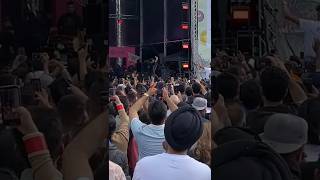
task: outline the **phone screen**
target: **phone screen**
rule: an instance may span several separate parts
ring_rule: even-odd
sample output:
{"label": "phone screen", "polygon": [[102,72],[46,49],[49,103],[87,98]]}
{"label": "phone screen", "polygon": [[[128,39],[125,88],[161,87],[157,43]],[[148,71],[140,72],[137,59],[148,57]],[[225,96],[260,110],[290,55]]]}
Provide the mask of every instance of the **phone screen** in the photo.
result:
{"label": "phone screen", "polygon": [[33,93],[37,92],[41,92],[41,80],[39,79],[31,79],[31,81]]}
{"label": "phone screen", "polygon": [[109,97],[115,96],[116,94],[116,89],[114,88],[109,88]]}
{"label": "phone screen", "polygon": [[2,86],[1,88],[0,86],[0,90],[1,110],[1,121],[0,123],[6,126],[16,126],[20,124],[20,119],[17,113],[13,112],[13,110],[21,105],[21,97],[20,90],[18,86]]}
{"label": "phone screen", "polygon": [[162,94],[163,90],[162,90],[164,87],[164,83],[163,82],[159,82],[158,84],[157,82],[157,94],[156,98],[159,100],[163,99],[162,98]]}
{"label": "phone screen", "polygon": [[174,88],[173,90],[173,85],[171,83],[167,83],[167,85],[166,85],[171,96],[172,94],[173,96]]}

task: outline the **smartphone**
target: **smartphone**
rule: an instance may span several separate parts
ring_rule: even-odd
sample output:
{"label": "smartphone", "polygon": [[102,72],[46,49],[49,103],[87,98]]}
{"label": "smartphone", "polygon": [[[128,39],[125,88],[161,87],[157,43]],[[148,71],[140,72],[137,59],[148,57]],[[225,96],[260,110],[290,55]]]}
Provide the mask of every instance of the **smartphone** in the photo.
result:
{"label": "smartphone", "polygon": [[112,97],[116,95],[116,88],[109,88],[109,97]]}
{"label": "smartphone", "polygon": [[173,93],[174,91],[175,90],[171,87],[174,86],[170,83],[167,83],[166,85],[168,89],[170,95],[171,95],[175,94]]}
{"label": "smartphone", "polygon": [[159,101],[160,99],[161,101],[163,92],[164,84],[161,80],[158,84],[157,82],[157,93],[156,97]]}
{"label": "smartphone", "polygon": [[31,79],[31,82],[33,94],[35,94],[35,92],[41,92],[42,91],[41,84],[41,80],[39,79]]}
{"label": "smartphone", "polygon": [[0,89],[1,115],[1,119],[0,124],[6,126],[15,126],[20,125],[21,122],[20,121],[19,115],[15,112],[13,110],[21,105],[21,96],[20,89],[18,86],[14,85],[9,85],[11,86],[1,86]]}

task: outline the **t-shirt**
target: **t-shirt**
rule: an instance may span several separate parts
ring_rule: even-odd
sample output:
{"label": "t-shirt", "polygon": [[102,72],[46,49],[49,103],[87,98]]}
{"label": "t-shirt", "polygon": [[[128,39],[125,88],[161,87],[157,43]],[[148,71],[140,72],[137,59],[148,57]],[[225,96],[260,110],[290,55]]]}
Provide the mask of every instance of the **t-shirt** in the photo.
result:
{"label": "t-shirt", "polygon": [[27,74],[26,79],[26,83],[28,83],[33,79],[40,79],[41,83],[41,85],[43,88],[47,88],[54,80],[51,76],[47,74],[43,71],[34,71],[36,72],[31,72]]}
{"label": "t-shirt", "polygon": [[310,20],[300,19],[299,22],[301,30],[304,31],[304,53],[305,57],[315,57],[316,55],[313,49],[314,40],[318,38],[319,40],[320,38],[320,21],[316,21]]}
{"label": "t-shirt", "polygon": [[109,162],[109,178],[107,179],[112,180],[126,180],[126,178],[123,171],[122,170],[120,166],[110,161]]}
{"label": "t-shirt", "polygon": [[145,124],[138,119],[140,118],[133,118],[132,122],[131,123],[131,129],[134,136],[138,145],[139,156],[139,160],[147,156],[150,156],[160,154],[164,152],[163,145],[161,144],[165,141],[164,128],[164,124],[162,125],[158,125],[148,124],[150,125]]}
{"label": "t-shirt", "polygon": [[164,153],[153,156],[150,156],[143,159],[138,162],[134,171],[133,180],[211,180],[211,170],[207,165],[200,162],[192,158],[187,155],[179,155]]}

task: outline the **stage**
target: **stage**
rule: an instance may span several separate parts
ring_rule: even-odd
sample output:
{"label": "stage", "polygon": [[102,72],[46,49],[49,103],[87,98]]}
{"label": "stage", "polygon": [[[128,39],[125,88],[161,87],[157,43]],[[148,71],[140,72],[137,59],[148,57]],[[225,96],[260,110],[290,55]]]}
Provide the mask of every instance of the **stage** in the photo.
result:
{"label": "stage", "polygon": [[[109,28],[109,37],[110,41],[109,52],[109,64],[115,64],[111,61],[120,61],[119,63],[125,70],[135,68],[144,73],[145,69],[144,64],[148,64],[148,61],[156,56],[159,57],[159,63],[156,65],[162,70],[173,70],[177,74],[191,74],[200,78],[204,78],[202,74],[208,74],[208,68],[210,68],[211,56],[211,0],[155,0],[151,2],[143,0],[135,0],[140,7],[139,11],[132,15],[141,20],[134,22],[125,18],[120,9],[125,7],[122,1],[116,0],[114,5],[115,9],[114,14],[109,14],[110,21],[114,21]],[[136,25],[129,26],[130,23]],[[188,66],[183,66],[183,64],[188,64]],[[136,67],[138,65],[141,67]]]}

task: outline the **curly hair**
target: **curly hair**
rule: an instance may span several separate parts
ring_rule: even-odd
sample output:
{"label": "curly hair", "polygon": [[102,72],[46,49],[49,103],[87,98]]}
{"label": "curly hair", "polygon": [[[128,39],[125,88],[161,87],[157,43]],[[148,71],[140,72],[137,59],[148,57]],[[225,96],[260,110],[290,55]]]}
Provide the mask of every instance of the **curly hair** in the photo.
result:
{"label": "curly hair", "polygon": [[211,152],[213,145],[212,139],[211,136],[211,122],[206,122],[208,123],[203,123],[203,127],[204,127],[203,133],[199,140],[197,142],[195,146],[193,151],[193,155],[195,159],[206,164],[210,167],[211,167]]}

